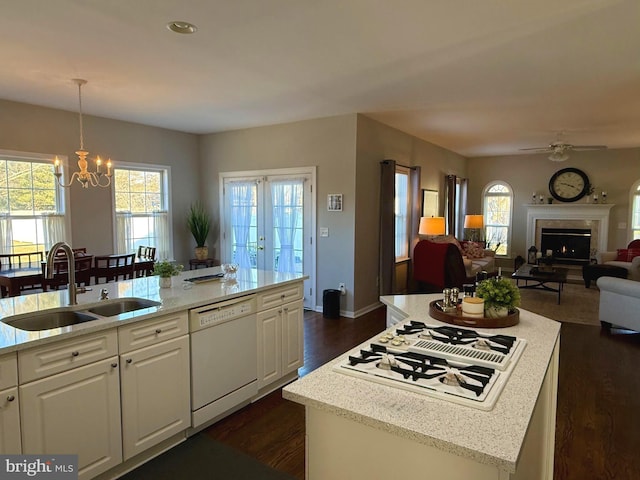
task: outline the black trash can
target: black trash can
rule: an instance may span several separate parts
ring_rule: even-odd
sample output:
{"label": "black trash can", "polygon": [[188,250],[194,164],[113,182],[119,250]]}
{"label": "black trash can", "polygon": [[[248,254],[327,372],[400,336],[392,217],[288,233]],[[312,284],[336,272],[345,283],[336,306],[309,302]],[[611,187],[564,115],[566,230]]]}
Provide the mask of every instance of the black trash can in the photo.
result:
{"label": "black trash can", "polygon": [[327,289],[323,291],[323,317],[335,319],[340,317],[340,297],[341,293],[340,290],[334,289]]}

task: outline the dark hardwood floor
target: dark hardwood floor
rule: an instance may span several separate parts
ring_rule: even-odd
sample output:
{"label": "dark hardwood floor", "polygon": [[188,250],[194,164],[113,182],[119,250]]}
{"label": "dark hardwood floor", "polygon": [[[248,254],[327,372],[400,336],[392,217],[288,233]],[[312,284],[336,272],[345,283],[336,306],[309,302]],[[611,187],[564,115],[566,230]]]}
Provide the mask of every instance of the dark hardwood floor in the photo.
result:
{"label": "dark hardwood floor", "polygon": [[[640,376],[636,370],[640,362],[640,334],[614,330],[607,332],[598,327],[566,323],[562,325],[560,359],[554,480],[584,480],[597,479],[640,480],[640,457],[636,454],[640,441]],[[209,427],[206,432],[214,438],[300,480],[304,479],[304,439],[305,425],[304,408],[300,405],[284,400],[278,390]],[[324,319],[320,313],[305,312],[305,366],[298,372],[302,376],[384,329],[385,325],[385,309],[381,308],[357,319]]]}

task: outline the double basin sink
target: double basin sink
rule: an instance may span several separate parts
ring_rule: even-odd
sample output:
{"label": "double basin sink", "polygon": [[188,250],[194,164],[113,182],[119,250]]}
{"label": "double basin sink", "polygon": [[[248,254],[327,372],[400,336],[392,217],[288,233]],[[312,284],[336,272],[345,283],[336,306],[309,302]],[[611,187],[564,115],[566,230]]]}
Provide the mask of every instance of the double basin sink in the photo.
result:
{"label": "double basin sink", "polygon": [[56,308],[33,313],[16,315],[3,318],[2,322],[20,330],[33,331],[47,330],[74,325],[106,317],[111,317],[125,313],[160,306],[159,302],[133,297],[120,299],[106,300],[101,304],[79,311],[77,306]]}

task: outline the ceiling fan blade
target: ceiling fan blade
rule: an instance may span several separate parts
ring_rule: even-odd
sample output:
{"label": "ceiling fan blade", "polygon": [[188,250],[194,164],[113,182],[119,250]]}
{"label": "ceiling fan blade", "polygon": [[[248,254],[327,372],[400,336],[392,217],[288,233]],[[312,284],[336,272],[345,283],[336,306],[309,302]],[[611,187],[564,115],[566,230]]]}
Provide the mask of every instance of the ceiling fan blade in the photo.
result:
{"label": "ceiling fan blade", "polygon": [[607,149],[608,147],[604,145],[576,145],[572,146],[573,151],[574,150],[592,150]]}
{"label": "ceiling fan blade", "polygon": [[550,147],[546,146],[548,147],[539,147],[523,148],[518,149],[521,151],[533,151],[546,152],[551,150]]}

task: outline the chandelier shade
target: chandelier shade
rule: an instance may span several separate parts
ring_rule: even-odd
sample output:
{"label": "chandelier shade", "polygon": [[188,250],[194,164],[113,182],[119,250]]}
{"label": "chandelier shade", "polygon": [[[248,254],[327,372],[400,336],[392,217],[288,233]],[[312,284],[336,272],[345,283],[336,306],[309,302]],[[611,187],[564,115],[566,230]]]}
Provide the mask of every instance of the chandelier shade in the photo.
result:
{"label": "chandelier shade", "polygon": [[64,184],[62,180],[62,174],[60,166],[60,161],[56,155],[54,161],[54,174],[57,178],[59,185],[65,188],[70,187],[76,179],[81,184],[83,188],[94,187],[109,187],[111,183],[112,173],[112,163],[110,158],[106,163],[106,172],[103,171],[102,161],[98,155],[95,161],[95,171],[89,170],[89,163],[86,157],[90,153],[84,149],[84,138],[82,108],[82,94],[81,92],[82,86],[88,82],[83,79],[71,79],[78,86],[79,114],[80,148],[75,152],[78,157],[77,165],[79,170],[73,173],[68,184]]}

